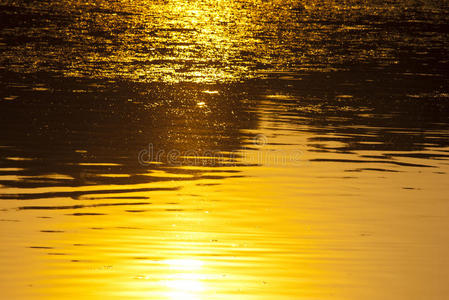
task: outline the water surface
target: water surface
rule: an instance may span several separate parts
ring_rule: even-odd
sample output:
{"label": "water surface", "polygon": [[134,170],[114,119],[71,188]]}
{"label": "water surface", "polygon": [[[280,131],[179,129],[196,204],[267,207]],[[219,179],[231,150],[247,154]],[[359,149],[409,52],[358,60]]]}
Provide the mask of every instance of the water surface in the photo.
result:
{"label": "water surface", "polygon": [[449,229],[448,180],[449,165],[448,8],[446,1],[225,1],[120,1],[2,1],[0,13],[0,125],[0,258],[2,295],[9,299],[350,299],[443,299],[447,294]]}

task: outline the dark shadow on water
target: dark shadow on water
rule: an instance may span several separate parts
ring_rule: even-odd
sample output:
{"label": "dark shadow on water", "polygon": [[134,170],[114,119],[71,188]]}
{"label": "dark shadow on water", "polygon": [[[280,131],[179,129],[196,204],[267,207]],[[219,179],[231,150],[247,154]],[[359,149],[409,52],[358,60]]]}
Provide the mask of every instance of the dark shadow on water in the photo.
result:
{"label": "dark shadow on water", "polygon": [[[143,84],[130,82],[89,80],[56,77],[46,74],[37,74],[30,76],[8,73],[3,75],[8,81],[2,83],[2,95],[17,95],[14,101],[1,101],[1,123],[0,174],[7,176],[18,176],[20,180],[1,180],[0,184],[10,187],[29,188],[50,186],[125,185],[153,182],[205,179],[218,179],[238,176],[239,171],[231,168],[239,163],[237,151],[243,146],[242,140],[250,138],[249,134],[242,134],[242,129],[257,129],[257,121],[246,92],[236,85],[166,84]],[[2,195],[3,199],[33,199],[41,197],[77,197],[88,194],[128,192],[133,190],[99,190],[84,192],[53,192],[34,194]],[[220,174],[214,175],[214,166],[219,167],[231,166],[219,170]],[[189,169],[178,168],[189,165],[196,167]],[[139,155],[142,151],[144,160],[139,161]],[[208,169],[206,175],[203,167]],[[147,189],[133,189],[138,191]]]}
{"label": "dark shadow on water", "polygon": [[[297,130],[311,132],[315,136],[308,140],[309,151],[353,154],[362,151],[374,151],[369,154],[353,156],[360,162],[380,159],[391,159],[392,164],[403,164],[392,159],[409,158],[417,158],[430,161],[448,159],[447,148],[449,144],[449,95],[445,89],[449,77],[444,74],[435,74],[431,77],[418,74],[402,75],[397,66],[376,72],[368,72],[362,68],[354,66],[350,71],[336,72],[324,74],[310,74],[297,80],[290,79],[274,80],[268,84],[263,98],[270,103],[264,109],[272,114],[274,127],[282,127],[283,123],[297,124]],[[441,147],[439,153],[429,153],[430,150],[436,150]],[[435,61],[429,68],[439,63]]]}
{"label": "dark shadow on water", "polygon": [[[352,71],[325,73],[311,73],[297,78],[256,80],[235,84],[169,84],[159,83],[149,84],[107,80],[88,80],[54,77],[44,74],[28,76],[11,73],[5,74],[8,83],[3,82],[2,93],[18,96],[15,100],[1,102],[1,125],[0,172],[4,179],[0,181],[3,186],[21,188],[99,185],[128,185],[152,182],[179,181],[178,189],[184,180],[219,179],[242,176],[236,167],[243,163],[237,153],[244,148],[250,149],[252,135],[245,130],[259,129],[259,113],[269,114],[273,128],[289,125],[294,135],[303,131],[311,133],[306,151],[320,153],[332,152],[352,155],[350,159],[312,158],[315,162],[357,163],[361,166],[352,172],[369,171],[398,172],[389,167],[434,167],[434,161],[448,160],[448,152],[428,153],[428,149],[445,148],[449,146],[449,102],[446,94],[437,91],[447,78],[422,78],[418,75],[399,79],[393,72],[365,73],[354,67]],[[69,197],[76,199],[94,194],[110,194],[156,190],[172,190],[177,188],[140,188],[106,189],[102,187],[95,190],[5,194],[0,197],[4,199],[32,199],[56,197]],[[149,144],[154,156],[142,165],[137,157],[143,150],[147,156]],[[384,163],[386,168],[365,168],[364,163]],[[421,158],[419,163],[402,161],[403,158]],[[171,150],[175,150],[175,161],[169,154]],[[215,156],[218,152],[221,156],[219,162]],[[367,151],[371,154],[356,154]],[[189,165],[197,168],[182,168]]]}

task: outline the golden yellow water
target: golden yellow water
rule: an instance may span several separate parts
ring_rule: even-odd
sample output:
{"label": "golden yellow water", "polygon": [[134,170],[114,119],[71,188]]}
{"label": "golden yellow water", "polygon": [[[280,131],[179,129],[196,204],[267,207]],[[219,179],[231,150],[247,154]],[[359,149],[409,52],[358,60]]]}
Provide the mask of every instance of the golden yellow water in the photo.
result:
{"label": "golden yellow water", "polygon": [[[397,173],[367,172],[351,176],[343,170],[360,167],[360,163],[310,162],[311,158],[336,159],[351,158],[354,154],[323,153],[319,155],[308,152],[307,140],[315,137],[299,126],[284,125],[274,130],[270,118],[263,116],[258,133],[265,135],[269,143],[245,152],[246,163],[262,163],[259,167],[249,166],[235,167],[243,177],[220,179],[195,179],[166,172],[155,172],[154,176],[169,177],[180,180],[129,185],[125,188],[181,188],[173,191],[130,192],[113,194],[116,185],[68,188],[3,188],[2,193],[40,193],[62,191],[111,190],[105,198],[94,193],[74,199],[63,197],[29,200],[2,200],[2,242],[6,247],[1,247],[2,291],[4,299],[119,298],[134,299],[225,299],[235,297],[242,299],[390,299],[419,299],[424,295],[430,299],[443,299],[448,290],[446,283],[448,266],[447,176],[417,167],[392,167],[402,171]],[[180,169],[200,169],[203,176],[226,174],[231,167],[193,167],[180,167]],[[436,164],[441,172],[448,172],[447,162]],[[366,163],[367,167],[383,167],[384,163]],[[300,147],[302,155],[290,157]],[[409,163],[418,163],[420,159],[408,159]],[[73,205],[87,205],[82,208],[69,208]],[[121,206],[95,206],[115,203]],[[377,153],[366,150],[365,155]]]}
{"label": "golden yellow water", "polygon": [[429,1],[303,1],[177,1],[65,1],[18,3],[6,0],[2,6],[0,121],[0,295],[2,299],[268,299],[394,300],[445,299],[449,293],[449,198],[449,119],[446,32],[447,6]]}

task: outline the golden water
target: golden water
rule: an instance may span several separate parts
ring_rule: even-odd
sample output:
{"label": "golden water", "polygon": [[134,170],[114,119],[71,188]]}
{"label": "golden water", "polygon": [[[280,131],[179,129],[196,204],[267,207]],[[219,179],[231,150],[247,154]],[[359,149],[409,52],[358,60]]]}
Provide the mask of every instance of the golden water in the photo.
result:
{"label": "golden water", "polygon": [[430,1],[306,1],[300,5],[293,1],[177,1],[44,1],[24,3],[3,0],[1,40],[0,151],[0,298],[6,299],[445,299],[449,293],[449,220],[448,183],[449,161],[449,114],[447,83],[447,5]]}

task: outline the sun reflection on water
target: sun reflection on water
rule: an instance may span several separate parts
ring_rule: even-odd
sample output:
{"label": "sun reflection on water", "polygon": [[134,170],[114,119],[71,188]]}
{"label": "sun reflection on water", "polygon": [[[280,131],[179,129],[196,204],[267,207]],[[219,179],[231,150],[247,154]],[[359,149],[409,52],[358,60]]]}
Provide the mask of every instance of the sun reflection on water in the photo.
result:
{"label": "sun reflection on water", "polygon": [[192,259],[171,259],[162,261],[162,264],[167,265],[167,269],[171,270],[171,274],[167,275],[167,278],[164,282],[164,286],[168,289],[164,293],[168,299],[193,299],[197,300],[202,299],[201,293],[205,291],[205,286],[201,279],[201,269],[203,265],[203,261]]}

